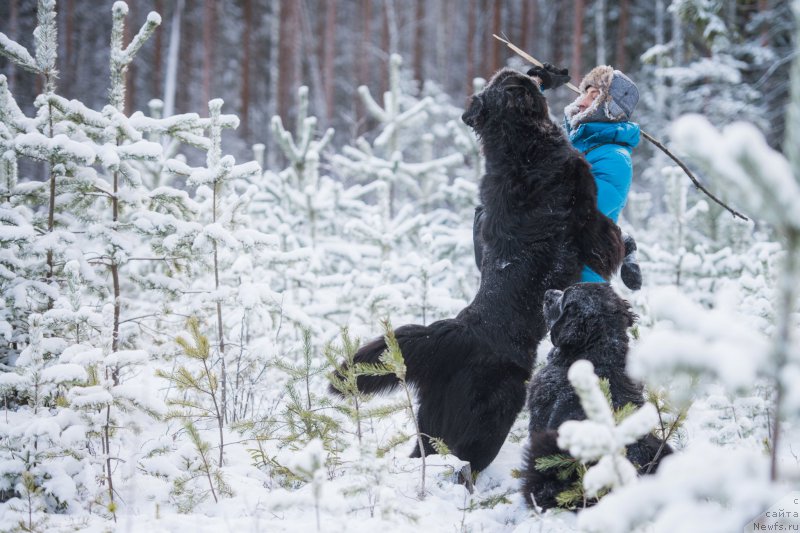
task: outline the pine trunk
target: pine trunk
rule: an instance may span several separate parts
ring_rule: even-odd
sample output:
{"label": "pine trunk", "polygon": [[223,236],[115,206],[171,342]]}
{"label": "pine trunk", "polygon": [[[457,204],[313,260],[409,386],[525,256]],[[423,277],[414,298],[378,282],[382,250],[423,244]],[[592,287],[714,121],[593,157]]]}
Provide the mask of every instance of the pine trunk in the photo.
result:
{"label": "pine trunk", "polygon": [[458,7],[453,4],[453,0],[438,0],[437,5],[438,20],[442,21],[444,28],[436,32],[436,65],[434,78],[438,80],[447,91],[450,84],[450,70],[448,66],[450,63],[451,48],[448,43],[453,42],[454,28],[456,17],[451,15]]}
{"label": "pine trunk", "polygon": [[[278,60],[280,53],[280,46],[279,41],[283,24],[280,18],[281,9],[280,6],[280,0],[268,0],[270,8],[270,21],[268,35],[268,40],[269,44],[266,64],[269,71],[269,78],[268,99],[266,109],[266,113],[267,117],[272,117],[279,114],[280,73],[279,71],[280,67]],[[266,157],[266,167],[271,168],[277,166],[279,158],[279,151],[275,143],[271,143],[267,148]]]}
{"label": "pine trunk", "polygon": [[[565,51],[569,49],[569,43],[574,42],[575,36],[570,32],[573,32],[572,21],[568,21],[568,14],[567,9],[562,9],[562,4],[558,4],[554,9],[551,9],[548,19],[552,19],[553,35],[544,36],[540,35],[537,37],[547,48],[552,59],[550,62],[557,65],[566,64],[568,60]],[[573,70],[574,74],[579,80],[581,76],[580,71]]]}
{"label": "pine trunk", "polygon": [[415,79],[420,81],[424,80],[424,66],[423,68],[425,45],[425,5],[428,0],[416,0],[415,24],[414,41],[414,59],[413,70]]}
{"label": "pine trunk", "polygon": [[181,22],[184,4],[184,0],[177,0],[173,13],[166,69],[166,77],[164,91],[164,107],[163,116],[168,117],[175,114],[175,97],[177,82],[178,63],[181,39]]}
{"label": "pine trunk", "polygon": [[[384,9],[382,41],[382,48],[386,53],[387,59],[393,54],[398,52],[397,33],[398,24],[397,19],[397,14],[395,8],[394,0],[385,0]],[[386,66],[381,69],[382,77],[382,87],[385,92],[391,90],[389,77],[388,60]]]}
{"label": "pine trunk", "polygon": [[[157,95],[161,93],[162,83],[162,65],[163,29],[160,25],[155,32],[154,39],[153,60],[151,66],[151,82],[150,95]],[[155,0],[155,11],[160,14],[164,14],[164,0]]]}
{"label": "pine trunk", "polygon": [[491,6],[489,0],[481,0],[478,9],[478,22],[480,25],[477,38],[476,51],[478,55],[479,64],[477,68],[477,76],[484,77],[488,77],[492,71],[491,61],[492,51],[494,45],[491,41],[496,41],[491,37],[490,18],[486,16],[489,12]]}
{"label": "pine trunk", "polygon": [[487,74],[489,76],[493,75],[501,66],[501,43],[491,35],[494,34],[502,34],[502,2],[494,1],[493,6],[491,24],[491,31],[487,32],[487,34],[490,44],[491,56],[489,68]]}
{"label": "pine trunk", "polygon": [[[769,32],[769,28],[768,24],[762,24],[761,37],[761,45],[765,47],[769,46],[770,40]],[[758,0],[758,13],[761,15],[765,14],[769,9],[769,0]]]}
{"label": "pine trunk", "polygon": [[297,74],[295,70],[296,60],[295,56],[298,52],[296,45],[297,35],[297,2],[280,2],[280,16],[281,24],[279,46],[279,76],[278,113],[284,118],[284,123],[288,124],[292,106],[294,90],[297,86]]}
{"label": "pine trunk", "polygon": [[246,141],[250,136],[249,123],[250,91],[250,73],[251,51],[252,20],[253,16],[252,9],[252,0],[244,0],[243,10],[244,24],[244,29],[242,37],[243,56],[242,61],[242,73],[240,98],[241,102],[240,116],[242,129],[241,132]]}
{"label": "pine trunk", "polygon": [[362,24],[361,43],[359,57],[359,84],[366,84],[369,80],[370,63],[369,58],[371,54],[372,42],[372,0],[362,0],[361,5],[361,18]]}
{"label": "pine trunk", "polygon": [[537,19],[537,3],[533,0],[523,1],[522,22],[523,20],[521,46],[523,50],[534,53],[532,55],[536,56],[536,53],[542,53],[539,51],[534,49],[534,36],[537,31],[536,25]]}
{"label": "pine trunk", "polygon": [[323,76],[324,80],[326,121],[328,126],[332,124],[334,117],[334,102],[336,82],[334,75],[334,64],[336,56],[336,42],[337,0],[327,0],[326,5],[323,53]]}
{"label": "pine trunk", "polygon": [[201,8],[196,7],[192,10],[192,5],[197,6],[197,0],[186,2],[187,8],[183,10],[182,27],[182,34],[178,55],[178,69],[180,81],[176,82],[175,99],[176,112],[183,112],[193,109],[199,109],[201,116],[207,117],[207,103],[203,103],[202,74],[202,67],[204,50],[202,45],[203,19],[203,12]]}
{"label": "pine trunk", "polygon": [[467,76],[466,83],[466,94],[473,94],[473,81],[476,76],[475,40],[476,30],[476,7],[477,0],[468,0],[467,17],[468,15],[467,26],[467,59],[466,72]]}
{"label": "pine trunk", "polygon": [[[125,80],[125,95],[126,95],[123,112],[126,116],[130,116],[133,112],[134,107],[135,89],[136,62],[131,62],[127,68],[127,74]],[[131,41],[132,37],[130,28],[131,24],[124,25],[123,42],[123,46],[127,46]],[[129,2],[129,9],[128,20],[136,20],[135,2]]]}
{"label": "pine trunk", "polygon": [[571,71],[578,80],[582,77],[582,40],[584,28],[585,6],[584,0],[576,0],[573,15],[572,50],[572,62]]}
{"label": "pine trunk", "polygon": [[615,56],[615,67],[624,72],[627,67],[626,46],[628,38],[629,12],[629,0],[621,0],[619,10],[620,10]]}
{"label": "pine trunk", "polygon": [[597,0],[595,7],[595,20],[596,48],[597,54],[596,65],[607,65],[606,40],[606,4],[605,0]]}
{"label": "pine trunk", "polygon": [[213,33],[213,23],[216,16],[215,9],[215,0],[204,0],[203,23],[203,74],[202,81],[203,101],[206,103],[212,99],[211,86],[213,63],[214,44]]}
{"label": "pine trunk", "polygon": [[[61,61],[61,76],[67,86],[71,86],[75,80],[73,68],[72,68],[75,63],[74,59],[74,23],[75,19],[74,12],[74,0],[67,0],[65,14],[65,30],[64,35],[65,49],[65,53],[60,57]],[[12,20],[14,15],[13,12],[17,0],[11,0],[12,16]]]}

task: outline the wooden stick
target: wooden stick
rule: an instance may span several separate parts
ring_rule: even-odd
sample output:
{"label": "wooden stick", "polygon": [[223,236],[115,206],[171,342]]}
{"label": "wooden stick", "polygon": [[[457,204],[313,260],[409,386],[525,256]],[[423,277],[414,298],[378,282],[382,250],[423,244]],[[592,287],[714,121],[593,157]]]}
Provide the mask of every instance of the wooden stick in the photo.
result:
{"label": "wooden stick", "polygon": [[[641,130],[642,136],[663,152],[669,157],[683,170],[693,183],[696,188],[700,190],[715,202],[731,213],[735,219],[737,217],[745,220],[749,220],[746,216],[728,206],[715,196],[702,185],[688,167],[676,156],[672,153],[659,141],[643,130]],[[493,33],[493,37],[504,43],[516,53],[531,63],[537,66],[543,66],[542,63],[506,39]],[[569,82],[565,85],[575,92],[580,94],[580,90],[573,84]]]}

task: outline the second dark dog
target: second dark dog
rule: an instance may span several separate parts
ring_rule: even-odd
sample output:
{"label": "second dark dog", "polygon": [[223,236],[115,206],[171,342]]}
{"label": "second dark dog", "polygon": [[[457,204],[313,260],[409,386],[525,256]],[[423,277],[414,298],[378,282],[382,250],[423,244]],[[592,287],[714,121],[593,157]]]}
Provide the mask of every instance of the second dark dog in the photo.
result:
{"label": "second dark dog", "polygon": [[[642,386],[631,379],[625,371],[628,348],[628,329],[637,320],[627,301],[619,297],[607,283],[581,283],[568,288],[563,292],[550,289],[545,295],[544,314],[551,331],[551,339],[554,346],[548,356],[547,364],[530,381],[528,404],[530,413],[529,444],[526,452],[523,482],[523,494],[529,504],[535,503],[544,509],[557,506],[556,496],[575,482],[576,478],[560,479],[556,471],[539,472],[534,465],[538,458],[556,454],[566,454],[557,445],[557,431],[560,425],[569,420],[582,420],[586,418],[579,399],[567,377],[570,366],[579,359],[587,359],[594,365],[596,375],[609,381],[613,409],[617,410],[630,403],[638,407],[644,404]],[[662,457],[672,452],[671,448],[651,433],[627,448],[627,457],[641,472],[654,471]]]}

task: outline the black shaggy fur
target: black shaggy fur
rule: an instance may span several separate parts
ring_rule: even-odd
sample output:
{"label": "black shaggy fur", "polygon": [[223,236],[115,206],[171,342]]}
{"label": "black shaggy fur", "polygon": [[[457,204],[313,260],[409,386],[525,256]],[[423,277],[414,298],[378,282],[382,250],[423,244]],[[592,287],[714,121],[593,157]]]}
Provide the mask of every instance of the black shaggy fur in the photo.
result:
{"label": "black shaggy fur", "polygon": [[[523,482],[523,494],[530,505],[535,498],[535,503],[545,509],[556,506],[555,496],[568,488],[576,479],[560,480],[555,471],[539,472],[535,467],[535,459],[558,453],[566,453],[557,447],[557,430],[561,424],[569,420],[581,420],[586,418],[578,397],[568,380],[567,374],[571,364],[580,359],[586,359],[593,363],[597,376],[609,379],[612,404],[615,410],[631,403],[638,407],[644,404],[642,387],[625,373],[628,344],[627,329],[634,324],[636,317],[631,311],[628,302],[618,296],[607,283],[581,283],[568,288],[563,292],[553,289],[545,293],[544,312],[554,347],[549,354],[546,366],[536,373],[530,383],[528,405],[530,413],[529,444],[526,455]],[[673,450],[666,444],[659,454],[662,442],[651,434],[627,447],[627,457],[641,472],[655,471],[661,458]]]}
{"label": "black shaggy fur", "polygon": [[[405,325],[394,331],[407,364],[407,381],[415,387],[419,400],[418,423],[423,433],[443,440],[456,456],[471,463],[473,471],[481,471],[494,460],[525,400],[525,381],[529,379],[536,347],[546,332],[542,311],[543,296],[547,288],[563,288],[578,281],[582,263],[607,277],[621,264],[624,248],[618,227],[597,210],[596,186],[588,165],[549,118],[545,99],[529,77],[510,69],[502,69],[480,93],[473,96],[462,118],[479,136],[486,159],[486,172],[479,191],[486,212],[482,230],[484,245],[481,282],[477,295],[456,317],[427,325]],[[358,384],[361,391],[373,393],[394,388],[398,383],[396,376],[360,376]],[[363,346],[355,356],[357,362],[375,363],[387,347],[382,337]],[[436,453],[425,438],[425,454]],[[416,448],[412,456],[420,456]]]}

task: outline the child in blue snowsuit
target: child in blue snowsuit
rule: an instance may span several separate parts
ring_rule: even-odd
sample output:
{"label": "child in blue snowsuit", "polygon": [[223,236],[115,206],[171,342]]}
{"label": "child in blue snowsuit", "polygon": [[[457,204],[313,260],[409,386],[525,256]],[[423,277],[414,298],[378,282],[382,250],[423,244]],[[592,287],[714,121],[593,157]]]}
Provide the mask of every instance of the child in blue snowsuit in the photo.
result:
{"label": "child in blue snowsuit", "polygon": [[[565,129],[570,141],[577,150],[581,151],[589,164],[597,185],[598,209],[616,223],[626,202],[632,179],[631,151],[640,141],[640,129],[638,124],[628,121],[638,101],[639,95],[637,87],[625,74],[608,66],[598,66],[590,71],[582,80],[579,87],[581,93],[577,99],[565,108]],[[558,69],[546,63],[543,67],[534,67],[527,72],[539,83],[542,90],[554,88],[569,81],[567,69]],[[626,255],[622,268],[622,279],[629,288],[638,289],[641,285],[641,277],[635,255],[635,244],[632,238],[625,237]],[[480,269],[481,247],[477,231],[480,226],[482,211],[480,205],[476,211],[474,230],[476,261]],[[603,277],[584,265],[580,282],[604,282]]]}

